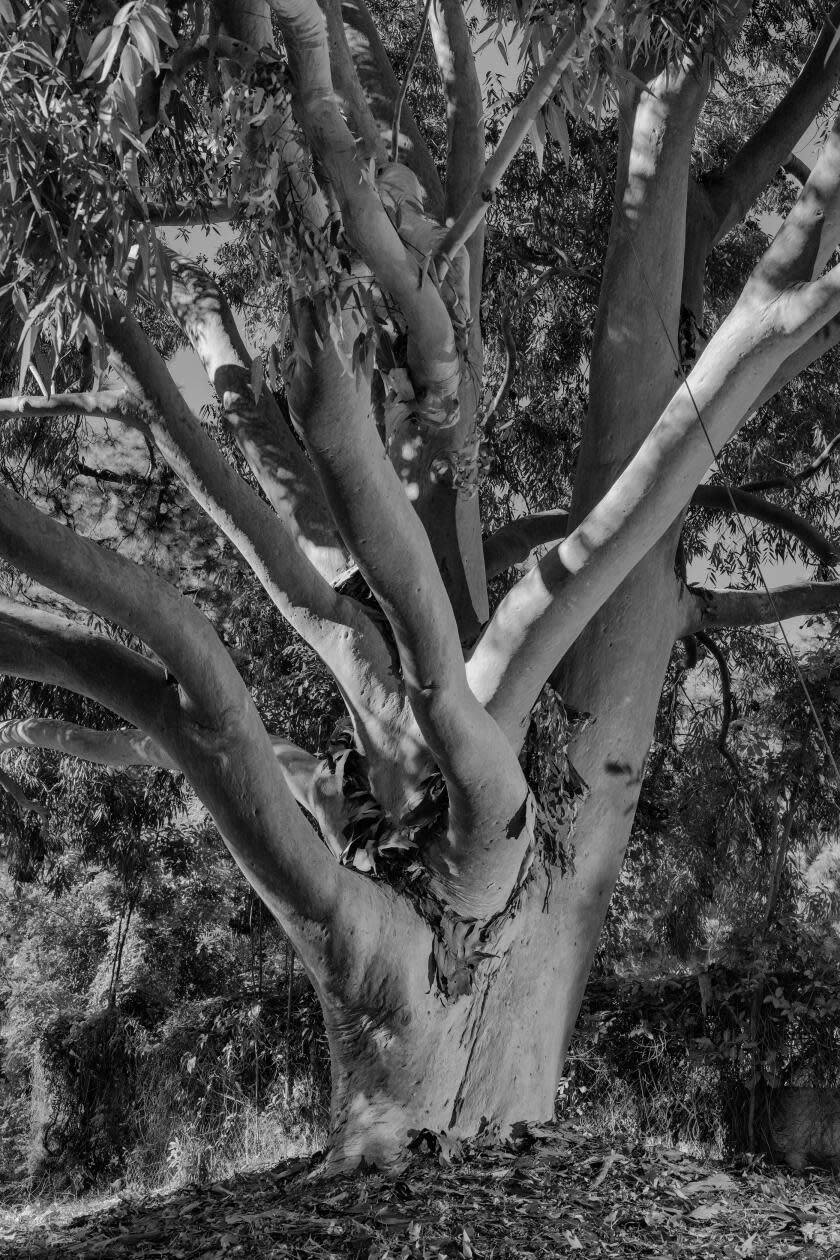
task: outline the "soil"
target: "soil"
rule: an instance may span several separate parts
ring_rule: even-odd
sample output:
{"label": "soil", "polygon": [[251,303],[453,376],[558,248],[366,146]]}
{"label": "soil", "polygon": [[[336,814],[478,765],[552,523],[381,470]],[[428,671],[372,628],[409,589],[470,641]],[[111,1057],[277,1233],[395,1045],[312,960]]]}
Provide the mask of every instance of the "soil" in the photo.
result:
{"label": "soil", "polygon": [[81,1201],[0,1211],[0,1257],[4,1260],[123,1260],[225,1260],[331,1258],[358,1260],[488,1260],[492,1258],[571,1257],[660,1260],[716,1257],[818,1260],[840,1260],[840,1178],[814,1169],[797,1176],[757,1161],[740,1166],[696,1158],[672,1149],[615,1143],[563,1125],[526,1130],[505,1145],[480,1140],[463,1149],[430,1134],[420,1135],[410,1160],[392,1175],[362,1170],[350,1177],[325,1179],[318,1156],[244,1174],[227,1181],[139,1197],[127,1193],[95,1207]]}

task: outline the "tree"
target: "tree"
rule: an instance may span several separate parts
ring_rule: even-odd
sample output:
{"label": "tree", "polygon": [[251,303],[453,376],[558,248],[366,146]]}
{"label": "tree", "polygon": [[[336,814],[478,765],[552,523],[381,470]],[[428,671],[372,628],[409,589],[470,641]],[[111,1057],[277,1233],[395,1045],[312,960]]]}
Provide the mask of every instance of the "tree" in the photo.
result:
{"label": "tree", "polygon": [[[447,134],[442,176],[383,47],[389,19],[357,0],[256,0],[251,4],[83,4],[3,2],[2,140],[8,174],[0,195],[3,291],[19,352],[17,393],[0,404],[0,414],[37,421],[38,440],[64,417],[96,417],[143,441],[192,498],[173,543],[184,550],[202,512],[220,529],[274,605],[335,678],[350,725],[319,757],[270,732],[224,638],[229,623],[210,600],[42,512],[22,458],[16,487],[0,486],[0,554],[14,575],[0,614],[0,659],[7,674],[77,692],[130,726],[25,717],[4,727],[6,746],[42,747],[112,765],[149,765],[186,775],[244,874],[292,939],[323,1006],[333,1068],[331,1165],[390,1161],[414,1130],[465,1134],[551,1116],[559,1071],[631,828],[666,668],[676,639],[838,606],[840,583],[808,581],[768,598],[764,591],[690,588],[677,551],[683,517],[714,457],[751,416],[839,340],[840,136],[831,130],[784,223],[709,336],[704,330],[705,263],[773,180],[808,126],[829,104],[840,65],[839,5],[825,18],[746,4],[564,3],[547,9],[498,6],[502,40],[517,26],[529,60],[489,159],[472,32],[459,0],[436,0],[424,8],[440,79]],[[483,541],[479,481],[514,364],[509,323],[506,374],[490,403],[481,322],[486,214],[525,140],[564,148],[602,115],[617,134],[613,207],[591,344],[575,353],[587,406],[570,507],[513,519]],[[274,300],[277,337],[264,359],[248,354],[221,280],[167,244],[166,227],[231,221]],[[813,50],[769,114],[746,130],[737,114],[709,166],[692,166],[699,121],[717,106],[726,57],[759,61],[755,29],[783,61],[790,45]],[[159,349],[167,329],[191,344],[219,399],[219,426],[192,413]],[[834,557],[834,546],[791,508],[742,486],[736,506]],[[789,484],[830,466],[831,452],[802,445]],[[487,580],[530,557],[529,565],[491,610]],[[582,280],[558,255],[533,284]],[[544,739],[525,743],[536,705]],[[703,486],[711,511],[728,506]]]}

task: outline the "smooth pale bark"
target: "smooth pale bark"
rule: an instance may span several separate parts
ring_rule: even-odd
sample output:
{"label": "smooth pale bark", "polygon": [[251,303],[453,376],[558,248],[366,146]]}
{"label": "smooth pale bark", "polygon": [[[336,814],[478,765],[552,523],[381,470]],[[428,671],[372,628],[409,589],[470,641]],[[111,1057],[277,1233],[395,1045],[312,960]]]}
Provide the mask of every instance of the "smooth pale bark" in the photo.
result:
{"label": "smooth pale bark", "polygon": [[253,365],[228,305],[215,282],[196,263],[173,253],[168,257],[173,278],[167,306],[195,350],[221,404],[224,419],[266,497],[308,560],[331,583],[348,567],[348,558],[314,473],[293,436],[270,389],[265,381],[257,392],[252,384]]}
{"label": "smooth pale bark", "polygon": [[[400,86],[364,0],[342,0],[341,9],[347,42],[366,101],[378,124],[383,141],[388,142],[390,138],[395,104]],[[392,161],[396,157],[416,175],[423,191],[427,209],[434,218],[442,220],[444,209],[444,193],[431,153],[408,106],[404,103],[401,114],[401,126],[398,155],[390,154]]]}
{"label": "smooth pale bark", "polygon": [[[571,868],[551,886],[547,916],[538,923],[538,938],[561,963],[549,1001],[554,1013],[553,1038],[559,1067],[572,1032],[593,956],[630,833],[663,678],[678,623],[680,584],[674,570],[675,535],[655,544],[597,612],[561,642],[535,673],[548,672],[565,651],[565,659],[551,680],[565,703],[593,718],[570,742],[569,755],[590,789],[578,812],[572,839],[574,858]],[[590,374],[590,408],[583,436],[571,513],[573,530],[611,486],[648,434],[678,385],[667,331],[676,339],[683,274],[685,201],[691,139],[707,85],[690,66],[652,81],[646,94],[622,90],[616,201],[602,286]],[[517,742],[525,706],[514,703],[505,727]]]}
{"label": "smooth pale bark", "polygon": [[552,1116],[562,1056],[563,1015],[555,1000],[571,971],[563,950],[564,935],[554,915],[546,913],[547,875],[541,868],[524,892],[515,915],[508,916],[485,944],[493,956],[478,965],[473,992],[447,1004],[429,981],[429,952],[434,941],[426,925],[393,919],[382,933],[381,952],[373,958],[356,1006],[351,1012],[327,993],[322,997],[333,1070],[331,1147],[327,1165],[336,1171],[357,1166],[361,1158],[383,1165],[398,1160],[413,1130],[468,1137],[485,1128],[502,1133],[518,1122],[537,1122]]}
{"label": "smooth pale bark", "polygon": [[[381,444],[371,411],[369,382],[348,371],[340,353],[330,342],[310,363],[300,356],[289,384],[290,406],[306,442],[342,534],[368,584],[388,617],[398,648],[406,691],[415,721],[447,784],[449,795],[449,831],[444,840],[425,855],[436,884],[457,912],[480,918],[497,911],[506,903],[531,840],[521,812],[528,790],[512,748],[468,688],[455,617],[429,541]],[[298,336],[308,340],[309,312],[298,310]]]}
{"label": "smooth pale bark", "polygon": [[97,730],[55,719],[27,718],[0,722],[0,748],[45,749],[98,764],[118,767],[145,766],[178,770],[178,764],[146,733],[135,729]]}
{"label": "smooth pale bark", "polygon": [[[764,486],[732,487],[721,485],[702,485],[692,494],[691,505],[707,511],[732,516],[740,514],[773,526],[795,537],[825,563],[835,564],[840,554],[840,548],[819,529],[790,509],[761,497],[755,490],[761,488],[770,489],[787,487],[819,471],[830,456],[830,451],[817,458],[814,464],[785,480],[779,479]],[[514,519],[485,540],[484,553],[488,579],[497,576],[512,566],[526,563],[537,548],[561,541],[568,532],[568,512],[558,509]]]}
{"label": "smooth pale bark", "polygon": [[394,672],[392,652],[375,623],[359,603],[333,590],[304,555],[283,522],[234,471],[188,407],[156,350],[130,315],[116,305],[103,330],[109,342],[146,397],[148,423],[160,452],[199,504],[235,544],[276,606],[330,668],[347,702],[359,740],[374,765],[393,745],[392,723],[403,711],[403,689]]}
{"label": "smooth pale bark", "polygon": [[[769,379],[790,354],[840,311],[840,270],[836,268],[812,281],[816,261],[830,254],[840,229],[840,140],[836,123],[810,178],[779,233],[754,270],[737,303],[624,471],[560,546],[549,552],[500,604],[469,666],[473,687],[514,740],[550,668],[552,655],[561,656],[634,566],[637,557],[647,553],[686,506],[719,447],[735,433]],[[631,242],[634,266],[640,265],[641,233],[633,232],[639,243]],[[633,339],[611,345],[613,362]],[[664,335],[668,327],[661,307],[653,306]],[[632,429],[625,406],[623,429]],[[637,416],[649,402],[640,397]],[[586,464],[590,478],[598,465]],[[579,475],[576,490],[587,482]],[[651,285],[645,270],[639,278]]]}
{"label": "smooth pale bark", "polygon": [[38,396],[25,395],[0,398],[0,417],[15,418],[42,418],[81,415],[115,421],[148,435],[148,430],[142,411],[142,401],[131,394],[130,390],[123,389]]}
{"label": "smooth pale bark", "polygon": [[[0,722],[0,753],[7,749],[47,750],[96,764],[115,767],[150,767],[180,772],[182,766],[150,734],[136,728],[99,730],[56,719],[22,718]],[[316,818],[328,844],[340,836],[348,817],[339,779],[329,772],[322,761],[287,740],[272,735],[271,745],[287,786],[297,802],[304,807]]]}
{"label": "smooth pale bark", "polygon": [[501,527],[484,541],[484,557],[488,580],[496,577],[512,566],[524,563],[537,547],[564,539],[568,529],[569,513],[562,509],[555,509],[516,519]]}
{"label": "smooth pale bark", "polygon": [[764,590],[714,589],[690,588],[689,596],[683,600],[677,638],[707,629],[768,625],[794,617],[819,615],[836,611],[840,606],[840,582],[804,582]]}
{"label": "smooth pale bark", "polygon": [[439,290],[405,247],[370,180],[368,168],[360,159],[354,138],[339,110],[333,89],[325,21],[315,0],[272,0],[272,7],[285,38],[288,51],[296,115],[313,151],[317,154],[341,210],[343,226],[351,245],[371,270],[378,284],[395,302],[405,322],[408,337],[406,359],[414,390],[414,413],[429,426],[453,423],[461,375],[453,329]]}

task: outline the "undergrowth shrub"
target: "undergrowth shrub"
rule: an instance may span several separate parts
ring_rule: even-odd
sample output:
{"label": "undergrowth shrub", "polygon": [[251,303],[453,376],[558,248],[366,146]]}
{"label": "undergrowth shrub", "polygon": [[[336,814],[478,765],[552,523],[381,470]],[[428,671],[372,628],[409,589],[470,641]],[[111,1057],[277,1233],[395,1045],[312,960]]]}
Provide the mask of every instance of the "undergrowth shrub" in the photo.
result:
{"label": "undergrowth shrub", "polygon": [[559,1097],[560,1112],[609,1135],[679,1143],[704,1153],[729,1154],[758,1148],[757,1135],[753,1130],[756,1098],[787,1085],[840,1088],[840,953],[833,933],[812,932],[807,925],[787,926],[761,942],[761,949],[751,954],[745,941],[730,941],[730,958],[696,974],[670,974],[651,978],[610,976],[591,980],[567,1061]]}

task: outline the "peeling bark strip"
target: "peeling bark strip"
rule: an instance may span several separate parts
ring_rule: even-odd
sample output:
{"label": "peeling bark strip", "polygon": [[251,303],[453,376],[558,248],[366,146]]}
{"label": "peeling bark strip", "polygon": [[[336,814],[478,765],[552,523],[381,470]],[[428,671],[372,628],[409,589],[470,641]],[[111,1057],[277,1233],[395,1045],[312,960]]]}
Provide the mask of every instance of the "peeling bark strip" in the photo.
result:
{"label": "peeling bark strip", "polygon": [[[364,0],[216,0],[208,28],[177,42],[159,5],[140,6],[151,24],[132,51],[149,82],[149,47],[171,49],[159,110],[186,66],[207,85],[194,96],[212,154],[194,205],[174,203],[142,154],[159,122],[133,98],[106,145],[114,223],[103,210],[102,248],[57,185],[44,209],[41,170],[27,169],[6,101],[26,109],[55,31],[46,30],[22,77],[12,49],[4,60],[0,133],[32,220],[21,230],[14,190],[0,202],[0,241],[25,342],[56,330],[36,304],[50,291],[66,325],[107,351],[126,388],[0,400],[0,418],[94,415],[138,428],[333,678],[347,716],[320,758],[267,729],[229,651],[197,602],[146,566],[90,541],[0,485],[0,559],[67,602],[67,614],[0,600],[0,670],[86,696],[128,727],[93,729],[26,714],[0,724],[0,750],[44,749],[109,765],[153,766],[186,775],[240,868],[288,933],[324,1008],[334,1070],[330,1167],[395,1160],[412,1131],[460,1136],[550,1116],[565,1051],[632,824],[668,660],[675,638],[840,607],[840,582],[805,583],[773,592],[689,590],[674,571],[678,534],[689,503],[717,513],[736,508],[795,537],[825,564],[837,561],[836,543],[782,501],[786,489],[826,468],[835,444],[787,479],[732,490],[702,484],[712,458],[751,412],[840,338],[840,271],[825,268],[840,240],[840,136],[835,126],[784,224],[713,337],[702,348],[704,273],[712,245],[758,196],[834,89],[840,58],[835,5],[797,82],[724,170],[693,183],[692,148],[719,51],[747,21],[748,3],[731,6],[681,46],[673,34],[634,55],[613,3],[585,4],[573,29],[525,30],[550,51],[487,162],[480,85],[465,11],[457,0],[434,0],[428,14],[446,113],[445,184],[407,107],[391,136],[399,86]],[[583,114],[614,72],[619,134],[613,210],[589,365],[589,403],[570,503],[510,523],[482,542],[477,451],[483,402],[484,214],[530,127],[571,73],[582,75]],[[247,349],[219,282],[196,263],[150,245],[153,221],[196,220],[238,224],[273,283],[282,273],[293,352],[275,397]],[[238,455],[191,411],[134,306],[136,296],[184,333],[214,389]],[[73,41],[65,41],[67,106],[78,119],[114,117],[113,86],[132,94],[122,65],[85,67]],[[489,614],[487,579],[547,549]],[[81,623],[88,611],[131,638],[133,649]],[[680,386],[672,351],[682,329],[691,372]],[[2,769],[0,784],[25,809],[41,810]],[[105,145],[98,131],[87,137],[97,162]],[[81,150],[65,170],[88,170]],[[238,473],[241,455],[260,489]],[[129,494],[130,476],[107,489]]]}

